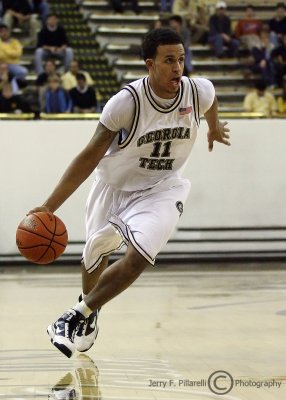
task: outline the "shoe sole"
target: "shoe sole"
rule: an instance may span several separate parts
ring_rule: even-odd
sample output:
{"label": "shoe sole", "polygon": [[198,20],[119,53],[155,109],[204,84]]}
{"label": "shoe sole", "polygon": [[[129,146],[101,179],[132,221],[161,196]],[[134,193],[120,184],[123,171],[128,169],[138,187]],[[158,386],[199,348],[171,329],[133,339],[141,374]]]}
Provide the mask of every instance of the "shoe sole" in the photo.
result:
{"label": "shoe sole", "polygon": [[52,344],[67,357],[70,359],[74,352],[64,344],[56,340],[54,340],[55,336],[56,336],[52,325],[49,325],[47,329],[47,332],[50,337],[51,341]]}

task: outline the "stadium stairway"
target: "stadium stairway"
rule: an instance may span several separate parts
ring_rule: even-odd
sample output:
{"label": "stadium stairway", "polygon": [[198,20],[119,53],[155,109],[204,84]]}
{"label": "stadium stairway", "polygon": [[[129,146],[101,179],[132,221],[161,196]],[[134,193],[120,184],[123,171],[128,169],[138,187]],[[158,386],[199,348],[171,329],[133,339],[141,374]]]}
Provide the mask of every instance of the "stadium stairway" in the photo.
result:
{"label": "stadium stairway", "polygon": [[[83,69],[89,71],[95,82],[98,97],[102,105],[123,85],[147,74],[144,63],[140,58],[140,44],[144,35],[161,16],[159,12],[156,0],[138,0],[142,12],[137,16],[130,8],[130,3],[124,3],[124,14],[114,14],[111,10],[108,0],[63,0],[59,2],[55,0],[50,0],[52,11],[58,14],[61,22],[67,31],[70,42],[75,54],[75,58],[79,60]],[[208,45],[192,45],[194,71],[192,77],[203,76],[211,80],[215,84],[221,112],[242,112],[242,102],[245,95],[253,85],[254,78],[245,78],[246,67],[244,61],[245,53],[241,51],[238,59],[218,59],[214,58]],[[13,29],[13,35],[21,39],[24,46],[23,64],[29,68],[27,96],[33,100],[35,93],[33,87],[36,77],[33,64],[34,47],[25,46],[25,38],[20,29]],[[275,5],[272,1],[265,0],[257,2],[257,15],[264,20],[270,19],[273,14]],[[234,25],[243,15],[246,2],[237,3],[233,0],[229,0],[229,13]],[[279,94],[280,90],[274,90],[275,95]],[[36,101],[33,108],[37,108]]]}

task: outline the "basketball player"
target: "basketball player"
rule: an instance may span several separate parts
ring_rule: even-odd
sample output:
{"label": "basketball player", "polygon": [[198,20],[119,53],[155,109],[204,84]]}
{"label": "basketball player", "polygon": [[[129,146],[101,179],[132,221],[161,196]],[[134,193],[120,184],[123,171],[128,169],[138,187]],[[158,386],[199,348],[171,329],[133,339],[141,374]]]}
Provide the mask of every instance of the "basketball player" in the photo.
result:
{"label": "basketball player", "polygon": [[[214,140],[230,146],[227,124],[219,121],[214,87],[210,81],[201,78],[191,79],[182,76],[185,56],[182,40],[178,34],[167,28],[152,30],[146,36],[142,45],[142,52],[149,75],[133,82],[125,87],[108,101],[101,115],[94,137],[72,162],[51,195],[41,207],[36,207],[31,212],[44,211],[55,212],[61,205],[95,169],[96,177],[87,201],[86,225],[87,237],[82,260],[83,291],[78,303],[47,328],[54,345],[69,358],[76,351],[86,351],[92,346],[98,332],[97,323],[98,312],[103,305],[130,286],[149,264],[154,265],[156,256],[168,241],[182,212],[190,187],[189,181],[180,177],[196,138],[201,116],[205,116],[208,126],[208,147],[212,152]],[[107,268],[108,255],[126,243],[127,247],[125,255]]]}

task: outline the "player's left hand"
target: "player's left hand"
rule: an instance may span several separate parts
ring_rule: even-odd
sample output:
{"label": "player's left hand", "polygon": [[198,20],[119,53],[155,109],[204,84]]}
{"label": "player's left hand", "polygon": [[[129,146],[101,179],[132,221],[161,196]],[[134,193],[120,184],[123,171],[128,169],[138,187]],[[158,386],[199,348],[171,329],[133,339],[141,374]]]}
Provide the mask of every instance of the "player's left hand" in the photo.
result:
{"label": "player's left hand", "polygon": [[229,140],[228,140],[230,137],[228,133],[230,131],[228,127],[225,126],[229,123],[227,122],[220,122],[219,120],[219,123],[216,128],[215,130],[209,130],[207,137],[208,137],[208,148],[210,152],[213,150],[213,142],[216,141],[220,143],[222,143],[228,146],[232,145],[231,144]]}

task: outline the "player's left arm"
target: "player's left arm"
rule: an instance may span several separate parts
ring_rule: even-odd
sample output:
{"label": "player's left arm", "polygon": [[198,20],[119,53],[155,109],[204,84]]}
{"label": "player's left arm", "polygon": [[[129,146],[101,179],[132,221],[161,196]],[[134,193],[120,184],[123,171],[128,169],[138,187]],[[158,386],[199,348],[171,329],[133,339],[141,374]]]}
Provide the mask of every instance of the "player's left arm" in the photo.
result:
{"label": "player's left arm", "polygon": [[228,133],[230,131],[227,126],[228,122],[223,122],[219,121],[218,114],[218,105],[216,95],[213,102],[211,106],[204,114],[204,116],[207,122],[209,130],[207,135],[208,139],[208,148],[210,152],[213,150],[213,145],[214,141],[225,144],[225,145],[229,146],[231,145],[229,139],[230,137]]}
{"label": "player's left arm", "polygon": [[219,121],[218,114],[218,106],[217,99],[215,93],[215,89],[211,81],[207,79],[203,78],[194,78],[193,80],[196,86],[198,95],[200,116],[204,115],[208,125],[208,145],[209,151],[212,151],[214,141],[216,141],[224,144],[230,146],[229,138],[228,134],[229,130],[227,126],[227,122],[223,122]]}

